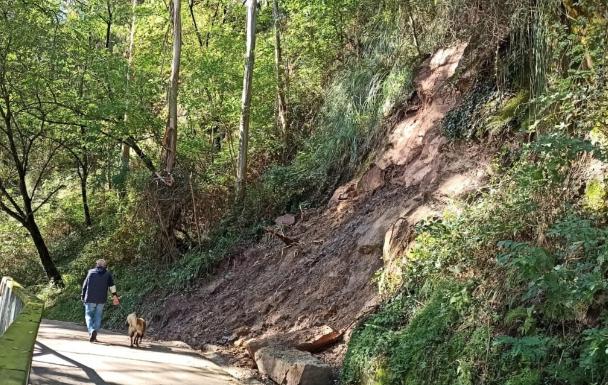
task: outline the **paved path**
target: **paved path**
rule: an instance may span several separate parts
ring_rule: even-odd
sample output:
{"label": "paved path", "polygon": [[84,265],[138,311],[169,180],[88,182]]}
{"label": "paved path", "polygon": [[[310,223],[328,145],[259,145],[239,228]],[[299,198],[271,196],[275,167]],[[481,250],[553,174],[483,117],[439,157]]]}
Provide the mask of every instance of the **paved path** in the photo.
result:
{"label": "paved path", "polygon": [[41,324],[35,348],[30,381],[30,385],[79,385],[83,384],[108,385],[188,385],[192,384],[203,385],[240,385],[240,383],[220,368],[183,344],[171,342],[154,342],[144,339],[140,349],[129,348],[129,339],[126,334],[117,334],[103,330],[98,334],[99,343],[89,343],[85,326],[64,322],[44,320]]}

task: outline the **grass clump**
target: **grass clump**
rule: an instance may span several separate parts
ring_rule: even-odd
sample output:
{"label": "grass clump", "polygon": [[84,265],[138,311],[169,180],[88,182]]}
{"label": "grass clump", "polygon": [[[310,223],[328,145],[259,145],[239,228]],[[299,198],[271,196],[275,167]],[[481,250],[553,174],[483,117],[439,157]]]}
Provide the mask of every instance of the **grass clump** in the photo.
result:
{"label": "grass clump", "polygon": [[[438,282],[429,292],[426,299],[422,295],[415,298],[404,293],[399,294],[385,305],[379,312],[365,321],[361,327],[354,332],[345,361],[342,378],[345,383],[375,384],[379,385],[386,384],[474,384],[472,372],[477,356],[485,352],[489,339],[489,330],[482,326],[464,325],[463,321],[474,308],[465,306],[470,300],[467,288],[456,283]],[[454,328],[459,324],[463,324],[462,329]]]}

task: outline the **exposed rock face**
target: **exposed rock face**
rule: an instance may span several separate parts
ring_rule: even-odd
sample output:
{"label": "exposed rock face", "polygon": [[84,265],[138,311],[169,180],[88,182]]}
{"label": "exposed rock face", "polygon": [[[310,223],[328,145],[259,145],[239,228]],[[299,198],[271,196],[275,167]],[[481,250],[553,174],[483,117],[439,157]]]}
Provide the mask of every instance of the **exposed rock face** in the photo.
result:
{"label": "exposed rock face", "polygon": [[317,359],[309,353],[300,351],[295,349],[287,349],[279,347],[268,346],[260,349],[255,353],[255,360],[259,370],[262,374],[266,375],[279,384],[284,385],[328,385],[332,384],[332,374],[331,367]]}
{"label": "exposed rock face", "polygon": [[383,249],[383,260],[388,261],[395,257],[398,252],[402,251],[402,247],[405,242],[411,235],[411,227],[406,218],[400,217],[394,224],[389,227],[388,231],[385,233]]}
{"label": "exposed rock face", "polygon": [[357,194],[356,188],[356,184],[355,180],[337,188],[334,192],[331,198],[328,203],[328,207],[332,207],[338,205],[343,201],[354,198]]}

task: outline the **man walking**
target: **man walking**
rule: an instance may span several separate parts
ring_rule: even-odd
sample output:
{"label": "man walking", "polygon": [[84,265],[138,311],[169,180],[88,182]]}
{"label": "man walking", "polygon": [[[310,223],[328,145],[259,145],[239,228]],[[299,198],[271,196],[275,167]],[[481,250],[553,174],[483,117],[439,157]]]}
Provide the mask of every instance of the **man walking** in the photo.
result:
{"label": "man walking", "polygon": [[96,267],[89,271],[82,287],[81,298],[85,307],[85,318],[90,338],[89,342],[97,342],[97,333],[101,326],[103,309],[107,299],[108,288],[112,294],[114,305],[119,305],[119,298],[117,294],[112,275],[107,269],[107,262],[103,259],[96,260]]}

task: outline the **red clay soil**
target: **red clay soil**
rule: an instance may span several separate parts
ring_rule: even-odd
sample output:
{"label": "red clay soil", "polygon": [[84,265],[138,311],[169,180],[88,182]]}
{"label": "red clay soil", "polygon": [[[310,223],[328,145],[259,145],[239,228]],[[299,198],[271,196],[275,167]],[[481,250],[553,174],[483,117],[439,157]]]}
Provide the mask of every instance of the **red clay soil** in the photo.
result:
{"label": "red clay soil", "polygon": [[[386,233],[400,223],[398,231],[394,231],[393,239],[399,239],[419,219],[438,214],[453,197],[478,189],[484,183],[490,151],[475,145],[450,143],[441,135],[440,122],[444,115],[458,103],[461,94],[446,81],[453,75],[463,54],[464,45],[437,52],[426,61],[415,80],[419,108],[409,109],[401,120],[387,130],[384,148],[379,148],[375,161],[364,174],[336,190],[328,206],[296,214],[297,223],[290,226],[277,226],[276,231],[297,242],[288,247],[277,236],[269,234],[254,246],[225,260],[214,277],[204,279],[194,291],[169,298],[156,328],[160,338],[181,340],[197,348],[209,343],[231,346],[234,331],[238,328],[249,337],[269,336],[328,324],[337,331],[347,329],[361,316],[373,309],[380,300],[376,275],[385,264],[390,265],[390,252],[385,245]],[[321,357],[339,366],[345,345],[340,344]]]}

